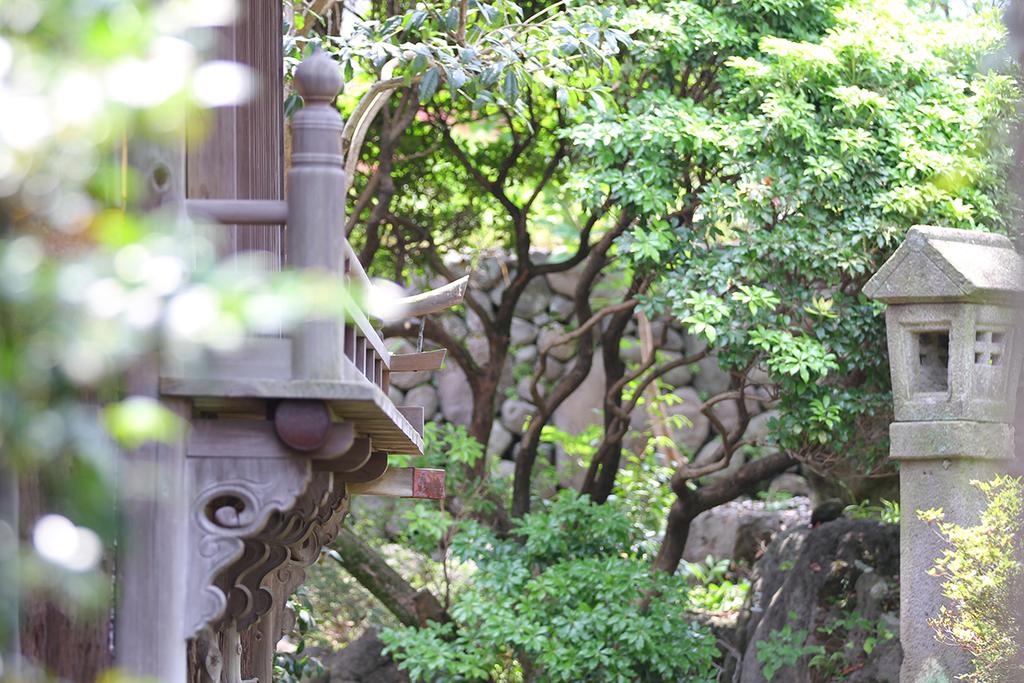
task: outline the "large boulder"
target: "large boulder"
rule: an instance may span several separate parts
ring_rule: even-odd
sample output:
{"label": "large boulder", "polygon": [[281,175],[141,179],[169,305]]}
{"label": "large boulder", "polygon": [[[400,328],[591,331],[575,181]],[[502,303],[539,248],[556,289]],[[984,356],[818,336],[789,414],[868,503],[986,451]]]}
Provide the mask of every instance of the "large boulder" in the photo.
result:
{"label": "large boulder", "polygon": [[769,505],[761,501],[743,500],[733,501],[706,511],[697,516],[691,523],[683,556],[688,562],[700,562],[709,556],[751,562],[759,558],[775,535],[787,529],[808,525],[811,513],[809,501],[805,498],[795,498],[782,505]]}
{"label": "large boulder", "polygon": [[379,639],[376,628],[370,627],[358,638],[345,647],[335,652],[327,652],[310,649],[309,652],[320,660],[324,668],[324,674],[316,683],[407,683],[409,679],[397,666],[390,657],[383,653],[384,643]]}
{"label": "large boulder", "polygon": [[[726,663],[726,679],[746,683],[814,683],[838,679],[851,683],[897,683],[902,655],[898,638],[899,527],[868,520],[838,519],[813,528],[799,526],[779,534],[754,568],[750,591],[738,622],[734,653]],[[804,648],[820,648],[825,654],[812,666],[810,652],[793,665],[780,667],[771,679],[765,677],[764,662],[757,659],[758,649],[765,643]]]}

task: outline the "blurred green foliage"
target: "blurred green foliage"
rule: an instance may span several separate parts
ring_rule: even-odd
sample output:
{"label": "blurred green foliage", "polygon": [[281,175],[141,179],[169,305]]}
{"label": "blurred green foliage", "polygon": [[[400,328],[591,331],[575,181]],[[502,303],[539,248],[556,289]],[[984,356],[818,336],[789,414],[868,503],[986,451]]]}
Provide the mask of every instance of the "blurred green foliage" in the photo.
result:
{"label": "blurred green foliage", "polygon": [[971,656],[974,670],[962,679],[978,683],[1008,683],[1024,676],[1024,642],[1019,611],[1019,600],[1024,584],[1024,486],[1019,478],[1002,475],[988,482],[971,481],[984,497],[986,504],[977,525],[967,526],[946,521],[942,510],[918,511],[919,518],[935,526],[946,546],[930,573],[942,579],[943,595],[947,600],[931,623],[940,639],[963,648]]}

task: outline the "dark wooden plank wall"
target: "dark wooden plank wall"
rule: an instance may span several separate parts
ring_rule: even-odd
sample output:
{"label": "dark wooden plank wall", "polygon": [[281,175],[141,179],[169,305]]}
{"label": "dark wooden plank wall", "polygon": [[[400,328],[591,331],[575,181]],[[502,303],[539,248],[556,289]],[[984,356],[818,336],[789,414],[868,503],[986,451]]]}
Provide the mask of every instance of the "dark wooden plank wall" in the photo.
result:
{"label": "dark wooden plank wall", "polygon": [[[246,0],[239,3],[241,15],[235,26],[218,29],[213,42],[216,57],[236,61],[251,67],[259,81],[253,98],[245,105],[206,112],[189,133],[190,148],[187,158],[187,191],[190,198],[223,198],[282,199],[284,195],[282,48],[282,9],[280,3],[266,0]],[[238,225],[225,228],[225,234],[219,245],[224,255],[258,249],[267,254],[269,268],[279,270],[283,259],[283,238],[281,226]]]}
{"label": "dark wooden plank wall", "polygon": [[[251,68],[257,80],[257,88],[253,98],[245,105],[206,112],[190,132],[187,159],[187,193],[190,198],[284,199],[284,143],[282,49],[282,4],[274,0],[243,0],[239,5],[241,14],[235,26],[218,29],[214,38],[215,57],[245,64]],[[222,256],[256,250],[265,255],[267,269],[280,270],[285,257],[283,226],[237,225],[226,226],[218,245]],[[241,633],[243,649],[242,673],[245,678],[254,675],[256,666],[254,658],[259,650],[256,629]],[[201,681],[195,647],[189,646],[189,681]],[[221,642],[222,652],[228,644]]]}

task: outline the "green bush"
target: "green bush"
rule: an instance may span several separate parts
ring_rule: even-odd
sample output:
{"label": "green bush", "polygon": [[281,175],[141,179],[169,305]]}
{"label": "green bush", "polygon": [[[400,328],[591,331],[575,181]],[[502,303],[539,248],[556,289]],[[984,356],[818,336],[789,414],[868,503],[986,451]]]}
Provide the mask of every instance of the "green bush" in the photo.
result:
{"label": "green bush", "polygon": [[930,573],[943,579],[943,594],[950,603],[941,607],[939,614],[931,623],[941,640],[958,645],[971,654],[975,671],[962,679],[976,683],[1008,683],[1024,680],[1024,640],[1015,603],[1024,588],[1024,516],[1024,489],[1020,478],[1000,476],[989,482],[970,482],[984,494],[987,504],[978,525],[967,527],[944,521],[942,509],[919,512],[919,518],[935,524],[948,546]]}
{"label": "green bush", "polygon": [[[399,627],[385,630],[381,636],[394,658],[413,680],[477,681],[482,680],[517,681],[525,677],[547,681],[714,681],[713,661],[718,654],[711,631],[693,622],[689,585],[685,578],[652,573],[647,563],[630,549],[636,546],[635,528],[618,504],[592,505],[589,500],[566,490],[542,509],[524,517],[513,530],[518,539],[500,539],[480,525],[467,522],[453,540],[452,551],[461,561],[474,563],[478,569],[466,587],[456,593],[449,611],[454,623],[432,623],[421,629]],[[647,602],[645,597],[656,594],[658,599]]]}

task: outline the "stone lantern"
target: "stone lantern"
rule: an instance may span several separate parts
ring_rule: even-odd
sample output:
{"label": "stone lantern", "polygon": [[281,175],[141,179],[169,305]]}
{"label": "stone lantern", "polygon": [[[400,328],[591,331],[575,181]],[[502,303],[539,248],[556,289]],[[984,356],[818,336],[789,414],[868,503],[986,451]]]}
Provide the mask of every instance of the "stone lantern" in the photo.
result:
{"label": "stone lantern", "polygon": [[864,287],[865,295],[887,304],[886,319],[895,421],[890,427],[891,457],[900,462],[901,526],[901,636],[904,658],[900,683],[952,680],[970,670],[970,664],[958,647],[938,642],[930,623],[943,603],[941,581],[927,574],[944,549],[940,537],[917,517],[919,511],[941,507],[948,521],[966,525],[976,524],[984,501],[969,481],[991,479],[1013,459],[1014,417],[1021,364],[1019,314],[1024,295],[1024,261],[1006,236],[916,225],[909,232],[905,241]]}

